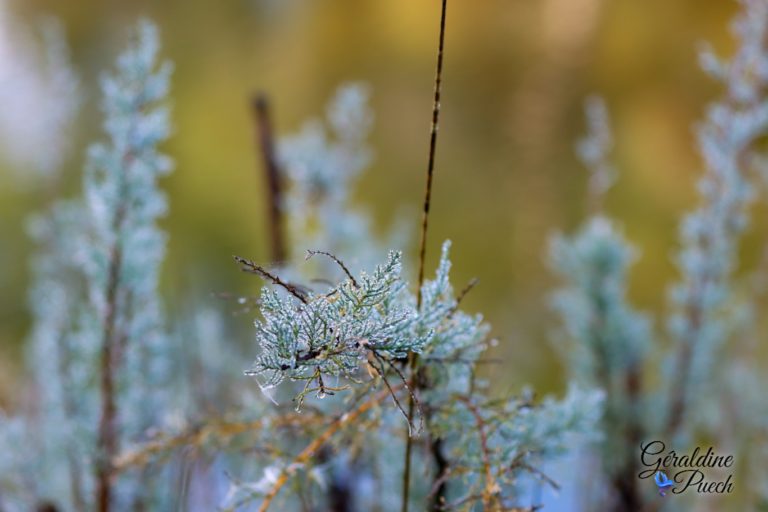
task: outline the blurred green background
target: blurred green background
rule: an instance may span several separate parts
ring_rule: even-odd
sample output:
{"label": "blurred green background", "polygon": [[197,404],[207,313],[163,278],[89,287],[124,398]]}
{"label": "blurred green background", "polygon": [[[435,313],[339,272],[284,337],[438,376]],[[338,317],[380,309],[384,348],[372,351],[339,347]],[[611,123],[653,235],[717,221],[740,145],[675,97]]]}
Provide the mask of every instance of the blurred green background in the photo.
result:
{"label": "blurred green background", "polygon": [[[586,175],[572,149],[584,129],[583,98],[595,92],[604,96],[611,111],[617,145],[613,155],[621,177],[607,199],[607,211],[618,218],[641,253],[632,278],[632,296],[641,307],[658,312],[665,308],[665,285],[675,276],[672,260],[678,217],[695,203],[694,181],[700,169],[692,126],[719,88],[697,68],[697,44],[710,40],[722,55],[734,46],[726,25],[738,5],[734,1],[669,0],[450,0],[441,123],[428,260],[434,264],[441,240],[452,238],[456,286],[478,276],[480,284],[467,299],[467,309],[485,313],[501,342],[497,354],[505,362],[489,370],[496,383],[516,387],[527,381],[544,391],[560,388],[564,380],[553,334],[558,326],[546,302],[555,283],[546,265],[547,239],[552,232],[576,228],[585,212]],[[303,119],[322,113],[326,101],[338,84],[355,79],[371,84],[376,121],[372,142],[377,159],[361,181],[354,199],[369,208],[383,234],[397,213],[406,210],[417,226],[426,161],[439,0],[67,0],[6,0],[15,24],[33,25],[49,14],[63,21],[85,92],[85,106],[73,135],[77,144],[65,167],[61,195],[77,195],[86,142],[99,136],[97,77],[124,44],[127,28],[140,16],[152,17],[162,29],[163,55],[174,61],[173,114],[175,134],[165,149],[176,161],[176,172],[164,181],[172,209],[163,224],[170,234],[169,256],[164,267],[164,287],[171,316],[195,293],[205,301],[210,290],[255,294],[261,283],[239,272],[231,254],[267,259],[262,177],[255,149],[248,97],[257,89],[271,95],[278,132],[296,130]],[[0,167],[0,405],[21,386],[23,343],[30,326],[26,300],[32,245],[25,234],[25,219],[51,199],[44,188],[19,186],[7,162]],[[758,263],[766,221],[760,220],[744,244],[742,262],[747,272]],[[233,317],[242,326],[240,343],[251,343],[250,317]],[[765,206],[757,206],[756,219],[767,219]]]}

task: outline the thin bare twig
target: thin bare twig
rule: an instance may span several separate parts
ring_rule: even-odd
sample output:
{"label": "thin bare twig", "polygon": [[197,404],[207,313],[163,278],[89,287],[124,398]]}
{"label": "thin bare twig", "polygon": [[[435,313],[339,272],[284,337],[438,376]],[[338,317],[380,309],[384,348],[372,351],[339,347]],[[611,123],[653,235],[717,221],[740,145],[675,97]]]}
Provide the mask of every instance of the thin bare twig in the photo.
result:
{"label": "thin bare twig", "polygon": [[423,211],[420,245],[419,262],[417,307],[421,307],[422,297],[421,290],[424,278],[427,237],[433,177],[434,173],[437,138],[439,123],[444,47],[445,27],[447,0],[442,0],[440,26],[435,81],[429,151]]}
{"label": "thin bare twig", "polygon": [[466,296],[479,282],[479,278],[472,278],[468,283],[461,291],[456,298],[456,303],[449,313],[447,318],[451,318],[456,312],[459,308],[462,301]]}
{"label": "thin bare twig", "polygon": [[283,288],[303,303],[307,305],[307,295],[305,291],[293,284],[284,281],[274,274],[268,271],[261,266],[248,259],[236,255],[234,256],[235,261],[242,265],[242,271],[258,275],[261,277],[270,281],[274,284]]}
{"label": "thin bare twig", "polygon": [[541,470],[531,465],[526,462],[520,461],[515,464],[516,466],[527,470],[532,473],[536,475],[542,480],[555,490],[558,491],[562,488],[557,482]]}
{"label": "thin bare twig", "polygon": [[355,278],[344,263],[336,256],[330,252],[315,250],[307,250],[306,260],[310,259],[316,255],[322,255],[327,257],[334,261],[342,270],[350,280],[355,288],[360,288]]}
{"label": "thin bare twig", "polygon": [[485,474],[485,485],[482,492],[482,501],[484,508],[487,508],[497,493],[498,486],[494,477],[491,463],[486,430],[486,423],[479,409],[469,398],[462,396],[457,396],[458,400],[464,403],[467,408],[475,419],[475,421],[480,439],[480,444],[482,455],[483,466]]}
{"label": "thin bare twig", "polygon": [[420,420],[418,429],[414,429],[412,421],[413,419],[412,415],[409,416],[397,400],[393,392],[393,397],[398,407],[405,417],[411,430],[415,430],[416,434],[420,433],[424,427],[424,414],[419,401],[401,370],[390,361],[384,358],[376,351],[371,348],[371,353],[382,368],[377,368],[374,364],[372,366],[385,382],[388,388],[390,386],[386,379],[384,372],[384,365],[385,363],[398,375],[409,394],[409,398],[415,405],[419,413]]}
{"label": "thin bare twig", "polygon": [[[371,351],[376,361],[369,361],[370,366],[382,380],[390,393],[396,406],[405,418],[409,425],[409,436],[412,429],[411,419],[403,407],[385,375],[383,364],[380,357],[375,352]],[[378,362],[379,366],[373,363]]]}
{"label": "thin bare twig", "polygon": [[272,428],[284,426],[305,425],[316,423],[320,419],[317,415],[297,414],[291,414],[274,417],[265,422],[261,419],[250,421],[222,421],[207,423],[198,426],[194,426],[183,432],[173,435],[163,436],[120,454],[112,459],[112,473],[116,474],[131,468],[145,466],[157,458],[178,448],[194,446],[200,446],[212,440],[225,441],[239,435],[257,430],[268,425]]}
{"label": "thin bare twig", "polygon": [[275,150],[269,102],[267,96],[259,92],[252,101],[252,108],[262,160],[262,164],[267,184],[266,188],[270,238],[271,257],[275,263],[283,263],[287,257],[287,252],[283,230],[282,195],[282,183],[281,174],[277,159]]}
{"label": "thin bare twig", "polygon": [[[447,466],[443,470],[439,472],[438,476],[433,482],[432,488],[427,496],[428,498],[433,499],[439,492],[439,487],[449,479],[453,469]],[[439,504],[435,506],[441,506],[444,504]]]}

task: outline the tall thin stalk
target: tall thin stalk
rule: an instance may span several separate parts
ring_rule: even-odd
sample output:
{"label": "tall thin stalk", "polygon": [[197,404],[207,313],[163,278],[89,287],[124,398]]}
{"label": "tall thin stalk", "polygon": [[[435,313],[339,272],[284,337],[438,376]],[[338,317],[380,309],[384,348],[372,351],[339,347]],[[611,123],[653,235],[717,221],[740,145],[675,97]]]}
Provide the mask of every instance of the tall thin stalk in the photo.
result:
{"label": "tall thin stalk", "polygon": [[[424,277],[426,250],[432,187],[439,120],[444,48],[444,42],[447,0],[442,0],[435,80],[429,151],[421,231],[419,257],[419,268],[417,284],[417,309],[421,309],[422,301],[422,288]],[[407,512],[409,507],[410,487],[411,457],[413,441],[409,431],[406,442],[403,477],[402,512]],[[412,389],[417,390],[419,380],[415,378],[417,355],[411,351],[408,362],[411,372]],[[413,394],[409,394],[408,413],[409,425],[411,424],[415,411],[415,403]],[[440,447],[439,443],[432,445]]]}
{"label": "tall thin stalk", "polygon": [[282,200],[282,183],[280,170],[277,160],[274,143],[272,123],[268,98],[264,93],[258,93],[254,98],[252,104],[256,133],[262,159],[262,164],[266,182],[267,205],[268,211],[271,258],[274,263],[283,263],[286,259],[287,253],[283,229]]}

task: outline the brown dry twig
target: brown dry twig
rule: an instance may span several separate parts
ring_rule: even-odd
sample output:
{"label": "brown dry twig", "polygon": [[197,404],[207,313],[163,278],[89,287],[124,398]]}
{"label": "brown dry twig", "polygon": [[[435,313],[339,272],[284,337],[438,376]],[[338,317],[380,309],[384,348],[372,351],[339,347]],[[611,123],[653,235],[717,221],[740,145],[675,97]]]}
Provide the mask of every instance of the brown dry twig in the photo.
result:
{"label": "brown dry twig", "polygon": [[241,269],[245,272],[255,274],[265,279],[270,281],[274,284],[283,288],[299,300],[304,304],[307,304],[307,293],[297,285],[284,281],[275,274],[268,271],[263,267],[248,259],[236,255],[232,257],[241,265]]}
{"label": "brown dry twig", "polygon": [[234,437],[266,427],[300,426],[311,425],[321,420],[320,415],[292,414],[288,414],[272,418],[266,421],[261,419],[249,421],[222,421],[208,423],[192,427],[185,431],[174,435],[162,435],[155,439],[137,447],[121,453],[112,460],[111,470],[112,476],[131,468],[144,466],[151,463],[154,459],[177,449],[185,447],[201,446],[212,440],[222,442],[227,441]]}
{"label": "brown dry twig", "polygon": [[459,308],[461,303],[466,296],[479,282],[479,278],[472,278],[468,283],[460,292],[456,297],[456,302],[454,306],[450,311],[447,318],[451,318],[456,312]]}
{"label": "brown dry twig", "polygon": [[[298,468],[304,465],[312,459],[318,451],[322,447],[340,430],[354,421],[390,395],[390,390],[388,389],[380,392],[364,402],[353,410],[342,415],[335,420],[318,436],[303,449],[280,473],[272,487],[266,494],[259,508],[259,512],[266,512],[274,499],[290,477],[294,475]],[[402,388],[401,384],[392,389],[396,392]]]}
{"label": "brown dry twig", "polygon": [[484,508],[487,508],[495,499],[500,489],[494,477],[488,445],[487,434],[486,430],[487,426],[486,422],[477,406],[467,397],[459,395],[456,398],[463,403],[474,417],[480,439],[480,445],[482,453],[483,468],[485,475],[485,485],[482,492],[481,497]]}
{"label": "brown dry twig", "polygon": [[287,252],[283,227],[282,184],[281,174],[275,149],[271,116],[268,98],[264,93],[257,93],[252,102],[252,107],[258,142],[260,149],[265,177],[267,184],[266,191],[269,222],[271,254],[274,262],[279,264],[287,260]]}
{"label": "brown dry twig", "polygon": [[[419,265],[417,287],[417,310],[421,310],[426,254],[426,248],[431,197],[439,123],[445,34],[447,5],[447,0],[442,0],[441,9],[436,66],[429,151],[423,209],[419,254]],[[411,459],[413,441],[410,434],[406,441],[406,447],[404,456],[403,485],[401,512],[407,512],[409,507]],[[416,377],[418,356],[411,351],[408,358],[408,365],[412,373],[411,377],[414,388],[417,383]],[[410,394],[408,404],[409,426],[415,411],[415,401]]]}
{"label": "brown dry twig", "polygon": [[342,270],[350,280],[355,288],[359,288],[359,285],[354,277],[347,267],[338,257],[333,254],[329,252],[316,250],[307,250],[307,255],[305,259],[307,260],[311,259],[314,255],[322,255],[327,257],[334,261]]}

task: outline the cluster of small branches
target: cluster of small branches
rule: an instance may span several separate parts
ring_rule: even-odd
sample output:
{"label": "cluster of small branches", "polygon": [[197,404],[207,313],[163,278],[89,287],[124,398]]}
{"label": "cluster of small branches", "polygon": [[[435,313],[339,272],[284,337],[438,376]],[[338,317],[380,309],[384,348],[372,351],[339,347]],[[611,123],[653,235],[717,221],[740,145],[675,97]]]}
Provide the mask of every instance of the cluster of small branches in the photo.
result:
{"label": "cluster of small branches", "polygon": [[[401,254],[393,253],[370,274],[351,272],[345,261],[347,254],[360,261],[331,224],[339,217],[317,212],[314,235],[321,234],[332,251],[311,249],[307,256],[324,255],[342,277],[339,281],[323,279],[321,287],[294,282],[301,272],[286,268],[272,270],[237,256],[244,271],[258,275],[268,283],[258,301],[262,318],[256,322],[260,353],[249,372],[271,396],[280,390],[272,389],[287,380],[303,383],[300,387],[287,386],[300,407],[312,392],[319,398],[344,390],[357,391],[382,387],[407,422],[406,439],[402,441],[403,432],[390,427],[386,416],[375,419],[380,443],[387,447],[405,443],[405,469],[402,484],[401,509],[428,507],[435,510],[468,509],[480,503],[487,509],[509,508],[521,504],[520,479],[523,474],[535,475],[548,483],[553,483],[536,466],[563,452],[573,433],[590,435],[601,409],[602,394],[574,389],[563,402],[488,398],[484,386],[476,377],[476,367],[493,340],[489,336],[490,329],[480,316],[462,312],[460,302],[474,282],[457,295],[450,282],[449,242],[445,242],[435,278],[427,281],[423,277],[432,177],[434,173],[443,34],[441,30],[436,93],[419,263],[419,280],[413,293],[401,276]],[[311,197],[319,204],[342,204],[348,178],[339,178],[338,146],[317,145],[322,138],[304,136],[285,141],[280,152],[294,156],[282,162],[290,169],[299,169],[317,189]],[[255,485],[243,485],[247,497],[261,500],[262,511],[272,503],[286,476],[295,474],[297,461],[303,469],[308,462],[301,454],[293,461],[271,468]],[[412,456],[431,469],[431,484],[411,482],[409,471]],[[288,191],[302,195],[307,183],[289,183]],[[360,126],[363,115],[344,115]],[[420,436],[428,441],[414,448],[413,438]],[[357,458],[359,464],[372,455],[362,453]],[[365,154],[346,146],[349,155]],[[329,172],[334,192],[327,190]],[[307,148],[311,148],[312,159],[306,159]],[[444,10],[440,28],[445,26]],[[354,165],[347,172],[358,171]]]}

